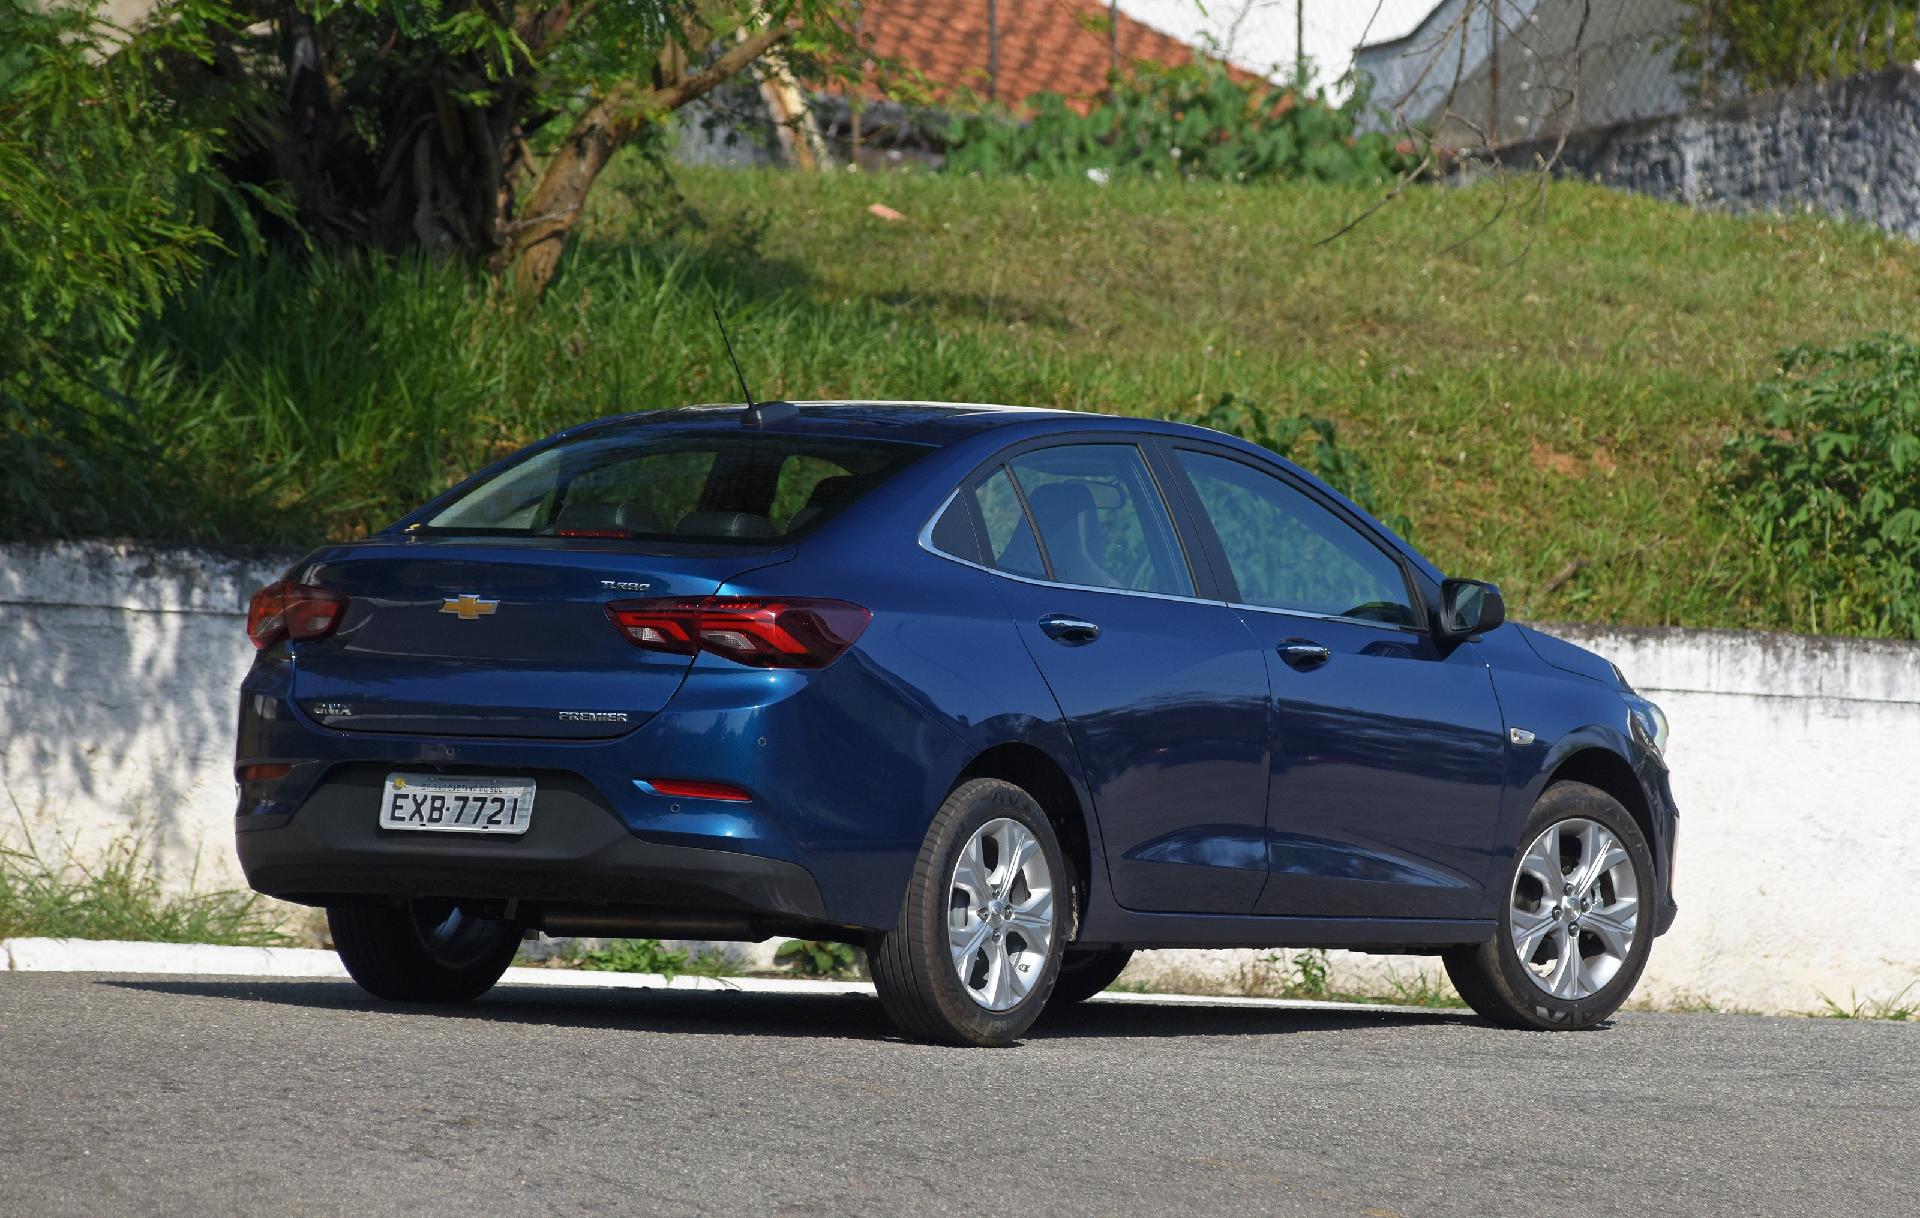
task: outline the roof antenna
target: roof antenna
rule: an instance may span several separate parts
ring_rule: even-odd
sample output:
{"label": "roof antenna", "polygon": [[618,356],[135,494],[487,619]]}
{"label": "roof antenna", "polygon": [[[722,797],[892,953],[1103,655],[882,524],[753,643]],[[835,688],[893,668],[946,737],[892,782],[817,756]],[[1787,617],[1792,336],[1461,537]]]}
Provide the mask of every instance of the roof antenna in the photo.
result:
{"label": "roof antenna", "polygon": [[767,423],[784,421],[797,415],[799,409],[791,403],[783,401],[756,403],[752,395],[747,380],[731,345],[730,339],[716,303],[712,308],[714,318],[722,336],[728,357],[739,381],[746,408],[742,418],[743,426],[759,428]]}

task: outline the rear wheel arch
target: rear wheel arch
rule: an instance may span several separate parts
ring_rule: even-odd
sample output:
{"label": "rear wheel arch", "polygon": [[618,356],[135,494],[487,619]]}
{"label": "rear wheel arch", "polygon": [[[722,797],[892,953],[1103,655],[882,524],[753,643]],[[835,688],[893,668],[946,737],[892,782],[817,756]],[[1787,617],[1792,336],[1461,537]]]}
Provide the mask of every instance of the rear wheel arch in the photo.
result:
{"label": "rear wheel arch", "polygon": [[991,747],[974,757],[951,784],[950,791],[973,779],[990,778],[1006,781],[1025,790],[1044,809],[1075,876],[1078,895],[1076,918],[1084,918],[1093,869],[1093,851],[1087,814],[1071,778],[1062,766],[1041,748],[1022,742],[1007,742]]}

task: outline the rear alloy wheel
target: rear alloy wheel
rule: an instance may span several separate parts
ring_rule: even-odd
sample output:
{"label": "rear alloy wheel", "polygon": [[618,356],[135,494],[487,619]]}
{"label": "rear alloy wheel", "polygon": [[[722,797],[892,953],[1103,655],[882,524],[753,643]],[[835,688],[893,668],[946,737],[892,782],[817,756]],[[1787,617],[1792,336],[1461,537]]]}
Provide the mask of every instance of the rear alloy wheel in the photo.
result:
{"label": "rear alloy wheel", "polygon": [[964,783],[949,796],[935,818],[914,870],[898,923],[869,953],[876,988],[890,1017],[908,1036],[941,1043],[986,1046],[1009,1044],[1030,1026],[1046,1003],[1059,969],[1070,899],[1055,880],[1068,874],[1053,830],[1040,806],[1023,790],[1000,780],[981,779]]}
{"label": "rear alloy wheel", "polygon": [[353,979],[371,994],[394,1002],[457,1003],[475,999],[495,985],[515,956],[523,933],[517,923],[473,916],[447,900],[414,900],[398,906],[335,906],[326,911],[336,950]]}
{"label": "rear alloy wheel", "polygon": [[1460,995],[1482,1016],[1500,1025],[1519,1028],[1574,1029],[1592,1026],[1613,1014],[1629,995],[1644,968],[1653,933],[1645,902],[1653,890],[1652,859],[1643,833],[1619,802],[1595,787],[1572,782],[1552,785],[1536,804],[1511,875],[1498,933],[1490,943],[1448,951],[1443,960]]}

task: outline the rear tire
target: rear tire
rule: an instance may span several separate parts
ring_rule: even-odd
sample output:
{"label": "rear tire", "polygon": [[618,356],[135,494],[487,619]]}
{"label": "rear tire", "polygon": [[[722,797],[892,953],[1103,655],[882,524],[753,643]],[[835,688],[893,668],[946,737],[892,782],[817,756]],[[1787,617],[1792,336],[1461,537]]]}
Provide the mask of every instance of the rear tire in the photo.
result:
{"label": "rear tire", "polygon": [[517,923],[469,916],[447,901],[416,900],[397,906],[333,906],[326,911],[335,948],[353,979],[372,995],[389,1001],[452,1004],[473,1000],[494,986],[514,958],[523,933]]}
{"label": "rear tire", "polygon": [[868,952],[876,990],[890,1018],[909,1038],[952,1045],[999,1046],[1011,1043],[1034,1023],[1054,988],[1072,910],[1070,872],[1045,812],[1025,790],[1001,780],[977,779],[962,784],[949,795],[934,818],[913,871],[897,923]]}
{"label": "rear tire", "polygon": [[1049,1002],[1055,1008],[1086,1001],[1109,988],[1118,978],[1131,959],[1134,950],[1124,947],[1100,949],[1068,949],[1064,954]]}
{"label": "rear tire", "polygon": [[1598,788],[1574,781],[1551,785],[1536,804],[1505,878],[1498,929],[1491,942],[1445,951],[1443,964],[1459,995],[1482,1017],[1505,1028],[1574,1031],[1594,1026],[1614,1014],[1631,993],[1645,966],[1654,934],[1654,874],[1652,856],[1644,834],[1620,802]]}

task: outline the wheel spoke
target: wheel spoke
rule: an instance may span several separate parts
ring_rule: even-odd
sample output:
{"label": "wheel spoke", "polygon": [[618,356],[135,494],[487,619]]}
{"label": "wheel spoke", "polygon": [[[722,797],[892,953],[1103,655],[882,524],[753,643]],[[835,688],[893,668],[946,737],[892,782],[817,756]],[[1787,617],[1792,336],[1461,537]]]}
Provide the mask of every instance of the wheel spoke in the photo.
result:
{"label": "wheel spoke", "polygon": [[1559,954],[1548,980],[1548,988],[1557,998],[1572,999],[1579,997],[1581,959],[1576,936],[1563,933],[1559,937]]}
{"label": "wheel spoke", "polygon": [[1624,959],[1632,948],[1637,920],[1637,900],[1624,900],[1604,909],[1596,909],[1585,915],[1581,922],[1582,927],[1593,932],[1602,940],[1609,954]]}
{"label": "wheel spoke", "polygon": [[992,892],[992,881],[984,862],[983,835],[976,835],[967,844],[956,863],[953,879],[953,887],[967,892],[970,906],[978,908]]}
{"label": "wheel spoke", "polygon": [[1543,939],[1557,927],[1556,921],[1542,911],[1523,911],[1516,908],[1512,914],[1513,926],[1512,931],[1515,950],[1523,964],[1531,961]]}
{"label": "wheel spoke", "polygon": [[1008,822],[1011,826],[1005,848],[1002,854],[1003,864],[998,874],[998,892],[1002,897],[1011,893],[1018,879],[1039,851],[1039,845],[1036,839],[1021,826]]}
{"label": "wheel spoke", "polygon": [[1543,900],[1550,904],[1559,900],[1565,889],[1565,878],[1561,869],[1556,830],[1550,829],[1538,838],[1520,862],[1520,873],[1535,878],[1544,890]]}
{"label": "wheel spoke", "polygon": [[1053,935],[1053,899],[1051,891],[1047,890],[1034,895],[1029,901],[1009,909],[1008,928],[1019,931],[1025,939],[1037,949],[1044,952],[1051,942]]}
{"label": "wheel spoke", "polygon": [[974,958],[991,935],[991,928],[987,923],[969,916],[968,924],[961,927],[949,927],[949,944],[955,966],[964,984],[971,975]]}
{"label": "wheel spoke", "polygon": [[1011,964],[1004,937],[988,942],[986,949],[988,968],[983,997],[991,1009],[1003,1009],[1011,1004]]}

